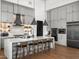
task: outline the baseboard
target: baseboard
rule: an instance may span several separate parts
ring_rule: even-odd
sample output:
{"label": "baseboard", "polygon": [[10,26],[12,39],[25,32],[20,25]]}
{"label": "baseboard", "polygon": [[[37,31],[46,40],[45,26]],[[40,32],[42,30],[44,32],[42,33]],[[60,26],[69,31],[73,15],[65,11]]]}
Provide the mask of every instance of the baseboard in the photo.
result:
{"label": "baseboard", "polygon": [[56,43],[57,46],[67,47],[67,46]]}

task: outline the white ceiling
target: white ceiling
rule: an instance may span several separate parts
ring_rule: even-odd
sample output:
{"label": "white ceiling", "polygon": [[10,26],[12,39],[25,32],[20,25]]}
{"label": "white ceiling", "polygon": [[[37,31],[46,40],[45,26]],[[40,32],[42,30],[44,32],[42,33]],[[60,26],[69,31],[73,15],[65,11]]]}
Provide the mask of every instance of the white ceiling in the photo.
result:
{"label": "white ceiling", "polygon": [[[44,1],[42,2],[46,1],[46,10],[47,10],[61,6],[75,1],[79,1],[77,0],[41,0],[39,1]],[[20,5],[26,6],[29,7],[34,8],[34,1],[36,0],[18,0]],[[13,3],[17,3],[17,0],[4,0],[6,1],[13,2]]]}
{"label": "white ceiling", "polygon": [[46,7],[47,10],[61,6],[67,4],[77,1],[79,0],[46,0],[46,5],[47,9]]}

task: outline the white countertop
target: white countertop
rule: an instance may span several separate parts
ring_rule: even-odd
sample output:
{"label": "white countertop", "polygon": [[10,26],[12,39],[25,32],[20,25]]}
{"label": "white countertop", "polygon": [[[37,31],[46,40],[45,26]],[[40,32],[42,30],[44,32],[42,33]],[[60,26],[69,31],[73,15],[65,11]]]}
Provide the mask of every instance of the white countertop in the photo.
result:
{"label": "white countertop", "polygon": [[54,39],[54,37],[48,37],[42,36],[40,37],[36,37],[32,38],[34,37],[28,38],[19,38],[7,39],[8,40],[13,43],[19,42],[30,41],[34,40],[45,39],[49,38]]}

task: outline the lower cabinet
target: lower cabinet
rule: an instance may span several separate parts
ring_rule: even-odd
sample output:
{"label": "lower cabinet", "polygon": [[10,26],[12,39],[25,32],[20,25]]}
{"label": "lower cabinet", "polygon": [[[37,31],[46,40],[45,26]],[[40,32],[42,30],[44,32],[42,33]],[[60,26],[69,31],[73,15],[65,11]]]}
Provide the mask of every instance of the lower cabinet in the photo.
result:
{"label": "lower cabinet", "polygon": [[67,43],[66,34],[58,34],[58,42],[57,43],[64,46],[67,46]]}
{"label": "lower cabinet", "polygon": [[1,48],[4,48],[4,39],[1,39]]}

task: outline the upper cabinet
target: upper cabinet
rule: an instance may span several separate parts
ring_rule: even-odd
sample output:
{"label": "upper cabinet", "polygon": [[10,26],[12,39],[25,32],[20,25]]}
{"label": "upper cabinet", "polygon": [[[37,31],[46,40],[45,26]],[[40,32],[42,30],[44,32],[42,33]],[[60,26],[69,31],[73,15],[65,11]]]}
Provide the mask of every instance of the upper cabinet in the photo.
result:
{"label": "upper cabinet", "polygon": [[77,2],[73,4],[73,12],[79,12],[79,2]]}
{"label": "upper cabinet", "polygon": [[[24,22],[26,23],[31,23],[31,22],[35,16],[35,12],[34,8],[27,7],[20,5],[14,4],[10,2],[4,1],[2,1],[0,6],[2,6],[0,10],[1,10],[0,17],[1,15],[0,20],[0,21],[5,22],[12,22],[13,23],[16,18],[15,19],[14,14],[17,14],[18,13],[22,15],[20,16],[24,15]],[[22,20],[23,20],[23,19],[22,18]],[[29,22],[27,22],[27,21],[28,21]]]}
{"label": "upper cabinet", "polygon": [[7,3],[2,1],[1,4],[2,7],[1,8],[2,11],[6,11],[7,13],[8,7]]}
{"label": "upper cabinet", "polygon": [[10,2],[17,4],[17,2],[19,5],[28,6],[26,7],[34,8],[34,0],[18,0],[18,3],[17,1],[17,0],[4,0]]}
{"label": "upper cabinet", "polygon": [[52,26],[50,27],[55,28],[66,28],[66,22],[70,22],[79,21],[79,2],[77,1],[78,2],[74,2],[70,4],[69,4],[59,7],[55,8],[50,10],[51,13],[50,14],[51,18],[50,16],[51,20],[50,18],[51,22],[50,22]]}
{"label": "upper cabinet", "polygon": [[66,20],[67,14],[67,8],[68,7],[64,6],[60,9],[63,9],[59,12],[62,12],[62,17],[60,17],[64,20]]}
{"label": "upper cabinet", "polygon": [[68,6],[67,4],[67,13],[72,13],[73,9],[73,4],[69,4]]}

